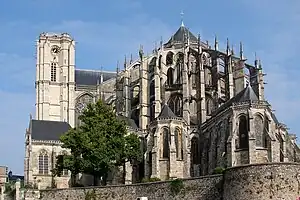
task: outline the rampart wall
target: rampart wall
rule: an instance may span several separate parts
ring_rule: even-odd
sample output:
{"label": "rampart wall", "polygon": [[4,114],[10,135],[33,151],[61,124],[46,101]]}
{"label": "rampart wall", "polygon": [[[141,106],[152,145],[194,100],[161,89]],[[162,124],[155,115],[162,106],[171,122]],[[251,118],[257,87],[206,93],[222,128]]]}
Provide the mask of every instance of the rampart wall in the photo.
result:
{"label": "rampart wall", "polygon": [[148,200],[195,200],[199,199],[204,200],[240,200],[247,199],[268,200],[272,199],[277,200],[297,200],[300,196],[300,164],[294,163],[270,163],[268,164],[262,164],[248,165],[230,168],[225,171],[224,175],[215,175],[183,180],[176,183],[172,181],[150,183],[127,185],[117,186],[97,187],[77,188],[63,189],[41,190],[39,195],[41,200],[56,200],[60,199],[67,200],[91,200],[95,199],[100,200],[136,200],[140,197],[147,197]]}

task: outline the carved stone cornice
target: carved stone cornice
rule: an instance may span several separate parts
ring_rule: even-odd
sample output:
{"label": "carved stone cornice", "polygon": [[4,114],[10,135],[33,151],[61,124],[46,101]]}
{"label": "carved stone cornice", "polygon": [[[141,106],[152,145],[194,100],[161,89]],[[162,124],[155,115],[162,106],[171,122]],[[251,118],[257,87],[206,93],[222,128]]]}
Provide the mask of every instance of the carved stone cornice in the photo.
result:
{"label": "carved stone cornice", "polygon": [[38,145],[47,144],[52,145],[61,146],[63,143],[58,140],[36,140],[32,139],[32,145]]}

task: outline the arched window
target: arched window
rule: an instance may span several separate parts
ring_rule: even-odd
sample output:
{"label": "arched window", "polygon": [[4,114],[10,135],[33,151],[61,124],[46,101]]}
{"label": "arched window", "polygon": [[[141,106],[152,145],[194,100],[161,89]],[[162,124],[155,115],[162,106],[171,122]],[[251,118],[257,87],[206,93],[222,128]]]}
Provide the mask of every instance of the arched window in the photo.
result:
{"label": "arched window", "polygon": [[89,94],[85,94],[81,96],[77,99],[75,107],[75,114],[76,126],[80,126],[81,122],[79,119],[79,117],[87,107],[88,104],[93,103],[93,96],[92,96]]}
{"label": "arched window", "polygon": [[199,139],[197,137],[193,137],[191,141],[191,145],[192,161],[193,164],[200,164],[201,155],[199,149],[200,151],[199,144]]}
{"label": "arched window", "polygon": [[132,98],[134,99],[135,98],[139,98],[140,88],[141,87],[137,85],[133,87],[132,92]]}
{"label": "arched window", "polygon": [[206,111],[207,115],[211,115],[213,106],[213,102],[211,98],[210,97],[206,97]]}
{"label": "arched window", "polygon": [[168,103],[169,108],[172,110],[175,115],[181,117],[183,114],[183,106],[182,97],[180,95],[176,95],[176,96],[171,97]]}
{"label": "arched window", "polygon": [[212,85],[212,77],[211,70],[207,68],[204,69],[205,73],[204,72],[205,76],[205,85],[210,86]]}
{"label": "arched window", "polygon": [[138,109],[134,109],[136,110],[132,110],[131,116],[131,120],[132,118],[138,127],[139,127],[139,120],[140,110]]}
{"label": "arched window", "polygon": [[256,141],[256,146],[259,147],[264,147],[264,136],[263,138],[264,133],[263,128],[264,130],[263,118],[260,116],[256,115],[254,118],[254,125]]}
{"label": "arched window", "polygon": [[159,69],[161,69],[162,59],[162,54],[159,58],[158,65]]}
{"label": "arched window", "polygon": [[217,125],[217,129],[215,133],[216,135],[215,140],[214,144],[215,142],[215,153],[214,158],[216,162],[214,163],[216,164],[215,167],[217,167],[217,163],[220,158],[219,157],[220,153],[219,155],[219,148],[221,145],[221,135],[223,131],[223,122],[221,122]]}
{"label": "arched window", "polygon": [[248,134],[249,128],[248,120],[247,120],[246,116],[243,115],[239,117],[239,148],[242,149],[248,149],[249,147],[249,138]]}
{"label": "arched window", "polygon": [[178,160],[182,160],[183,158],[183,150],[182,135],[182,130],[178,127],[176,127],[175,132],[175,136],[176,152],[176,156]]}
{"label": "arched window", "polygon": [[170,133],[168,128],[164,128],[162,129],[161,138],[161,153],[162,151],[161,156],[163,158],[169,158],[170,154]]}
{"label": "arched window", "polygon": [[154,75],[154,69],[156,65],[156,62],[157,58],[156,57],[152,58],[152,59],[149,64],[149,78],[152,79]]}
{"label": "arched window", "polygon": [[178,84],[182,84],[182,72],[184,61],[184,55],[181,53],[179,53],[177,57],[176,66],[176,77],[177,75],[176,83]]}
{"label": "arched window", "polygon": [[39,174],[48,174],[49,172],[49,157],[46,151],[44,150],[42,150],[39,155],[38,158],[38,168]]}
{"label": "arched window", "polygon": [[155,98],[156,97],[151,96],[153,97],[150,97],[150,121],[153,121],[155,117],[155,100],[154,102]]}
{"label": "arched window", "polygon": [[279,142],[280,146],[280,162],[284,162],[284,141],[280,133],[279,134],[278,136],[277,134],[277,138]]}
{"label": "arched window", "polygon": [[171,52],[168,52],[166,58],[166,65],[172,65],[173,63],[173,55],[175,55]]}
{"label": "arched window", "polygon": [[174,81],[173,82],[174,78],[174,69],[173,68],[169,68],[167,72],[167,85],[169,85],[169,86],[173,85]]}
{"label": "arched window", "polygon": [[152,82],[151,80],[150,87],[150,96],[154,96],[155,94],[155,84],[154,79]]}
{"label": "arched window", "polygon": [[269,137],[269,120],[266,118],[265,117],[264,124],[263,139],[264,142],[263,147],[266,148],[268,147]]}
{"label": "arched window", "polygon": [[56,76],[57,78],[56,73],[56,63],[51,63],[51,81],[56,82]]}

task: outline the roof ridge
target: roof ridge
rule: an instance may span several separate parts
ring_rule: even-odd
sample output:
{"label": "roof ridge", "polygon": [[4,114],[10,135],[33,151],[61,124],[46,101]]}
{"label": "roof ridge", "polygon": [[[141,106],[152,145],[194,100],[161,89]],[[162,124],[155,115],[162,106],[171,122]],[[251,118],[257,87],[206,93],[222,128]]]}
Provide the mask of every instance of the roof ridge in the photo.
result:
{"label": "roof ridge", "polygon": [[99,70],[87,69],[76,69],[74,70],[81,71],[94,72],[100,72],[98,73],[104,72],[111,73],[115,73],[117,72],[113,71]]}

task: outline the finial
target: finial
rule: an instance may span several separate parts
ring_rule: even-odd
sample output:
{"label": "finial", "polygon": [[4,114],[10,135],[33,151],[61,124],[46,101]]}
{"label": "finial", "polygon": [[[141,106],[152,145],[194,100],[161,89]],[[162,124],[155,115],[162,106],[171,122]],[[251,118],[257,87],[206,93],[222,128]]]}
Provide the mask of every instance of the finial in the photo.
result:
{"label": "finial", "polygon": [[230,48],[229,39],[227,37],[227,46],[226,51],[228,56],[230,53]]}
{"label": "finial", "polygon": [[262,69],[262,64],[260,59],[258,59],[258,69]]}
{"label": "finial", "polygon": [[127,58],[125,54],[124,59],[124,69],[128,68],[127,67]]}
{"label": "finial", "polygon": [[181,16],[181,27],[184,27],[184,21],[183,20],[184,14],[183,10],[180,14]]}
{"label": "finial", "polygon": [[188,28],[187,35],[187,43],[189,46],[190,42],[190,37],[189,32],[190,32]]}
{"label": "finial", "polygon": [[117,61],[117,67],[116,70],[118,76],[119,73],[119,61]]}
{"label": "finial", "polygon": [[157,53],[157,41],[155,41],[155,46],[154,53]]}
{"label": "finial", "polygon": [[215,50],[218,50],[218,42],[217,35],[215,35],[215,42],[214,47],[215,45]]}
{"label": "finial", "polygon": [[241,41],[240,44],[240,59],[243,60],[244,59],[243,50],[243,45]]}
{"label": "finial", "polygon": [[143,46],[141,45],[140,44],[139,54],[141,61],[143,58],[144,54],[143,50]]}
{"label": "finial", "polygon": [[199,33],[198,35],[197,43],[198,47],[198,53],[200,53],[201,39],[201,37]]}
{"label": "finial", "polygon": [[130,59],[130,64],[132,64],[133,60],[133,56],[131,52]]}
{"label": "finial", "polygon": [[231,50],[231,54],[234,55],[235,54],[234,51],[234,46],[232,44]]}
{"label": "finial", "polygon": [[257,69],[258,67],[258,61],[256,51],[255,54],[255,58],[254,65]]}

